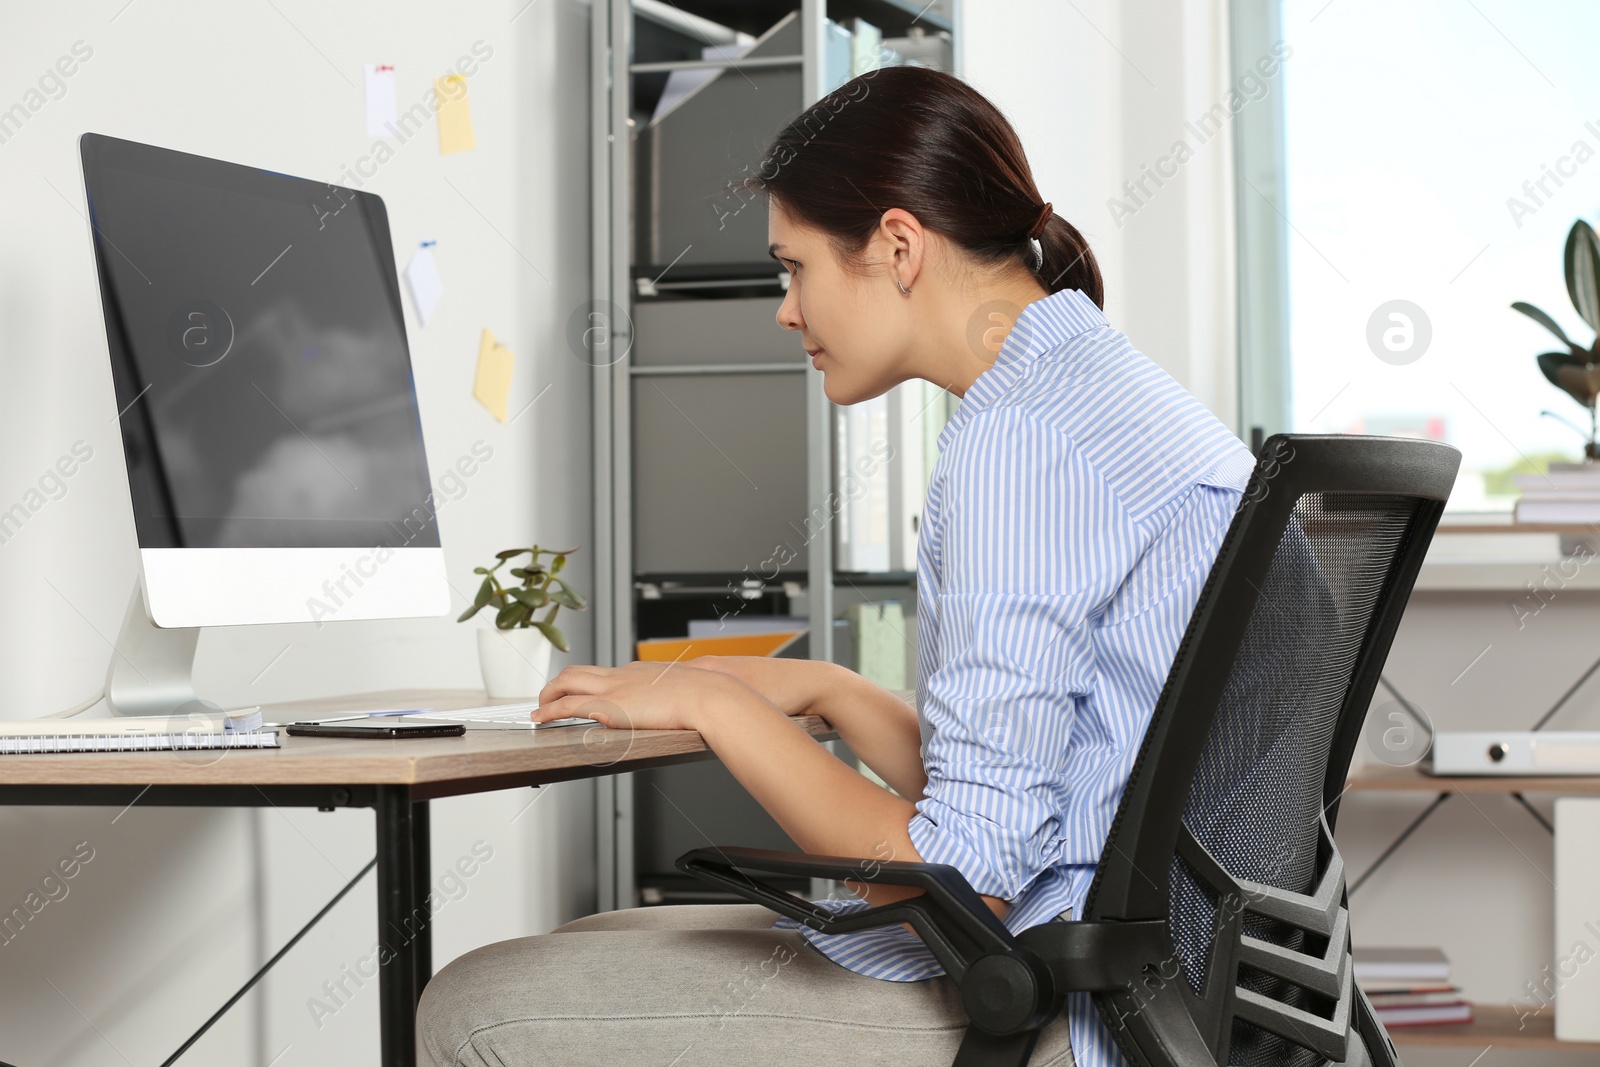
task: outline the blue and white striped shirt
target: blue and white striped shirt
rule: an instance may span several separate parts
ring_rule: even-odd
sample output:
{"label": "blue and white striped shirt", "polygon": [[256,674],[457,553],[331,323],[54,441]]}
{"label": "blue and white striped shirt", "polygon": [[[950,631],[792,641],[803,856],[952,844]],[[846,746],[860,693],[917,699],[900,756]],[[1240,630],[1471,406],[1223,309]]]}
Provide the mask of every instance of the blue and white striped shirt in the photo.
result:
{"label": "blue and white striped shirt", "polygon": [[[1015,933],[1081,908],[1132,765],[1184,630],[1254,464],[1248,449],[1204,406],[1130,343],[1083,293],[1068,289],[1024,307],[991,366],[977,377],[940,436],[918,543],[918,709],[927,786],[907,829],[921,860],[954,865],[979,892],[1012,902],[1004,924]],[[845,934],[802,933],[825,955],[855,972],[894,981],[915,981],[944,973],[919,937],[897,925]],[[1086,993],[1067,998],[1070,1038],[1079,1067],[1125,1064]],[[865,901],[818,901],[834,911],[858,911]]]}

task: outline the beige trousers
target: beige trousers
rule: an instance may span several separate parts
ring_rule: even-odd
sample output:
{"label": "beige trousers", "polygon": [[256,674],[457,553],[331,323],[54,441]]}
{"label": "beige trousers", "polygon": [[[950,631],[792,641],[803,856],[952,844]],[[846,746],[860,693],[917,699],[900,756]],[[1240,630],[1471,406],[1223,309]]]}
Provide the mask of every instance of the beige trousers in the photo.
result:
{"label": "beige trousers", "polygon": [[[777,914],[758,904],[638,907],[589,916],[542,935],[488,945],[456,959],[428,984],[419,1009],[417,1032],[421,1067],[562,1067],[600,1064],[669,1067],[811,1067],[842,1063],[936,1067],[952,1063],[968,1022],[953,982],[942,976],[915,982],[895,982],[863,976],[829,960],[796,931],[769,929]],[[1074,1067],[1064,1015],[1044,1028],[1029,1067]]]}

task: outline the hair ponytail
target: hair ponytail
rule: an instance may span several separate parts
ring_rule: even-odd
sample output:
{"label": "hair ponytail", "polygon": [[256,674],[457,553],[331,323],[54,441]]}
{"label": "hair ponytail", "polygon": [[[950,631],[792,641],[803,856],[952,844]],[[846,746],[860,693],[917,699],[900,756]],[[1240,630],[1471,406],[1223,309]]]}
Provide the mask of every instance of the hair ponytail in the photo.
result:
{"label": "hair ponytail", "polygon": [[[1103,281],[1087,239],[1065,219],[1051,211],[1041,231],[1038,225],[1049,205],[1040,196],[1015,129],[989,100],[956,77],[925,67],[896,65],[859,74],[795,118],[774,138],[756,174],[740,182],[747,189],[766,192],[799,220],[825,232],[847,264],[858,257],[888,207],[900,207],[986,265],[1020,261],[1051,292],[1077,288],[1103,307]],[[1043,262],[1038,264],[1030,235],[1037,232]]]}
{"label": "hair ponytail", "polygon": [[[1052,214],[1039,238],[1043,262],[1034,272],[1049,293],[1075,288],[1081,291],[1098,306],[1103,308],[1104,298],[1102,277],[1097,263],[1085,238],[1071,223],[1061,216]],[[1030,268],[1035,260],[1031,244],[1026,252]]]}

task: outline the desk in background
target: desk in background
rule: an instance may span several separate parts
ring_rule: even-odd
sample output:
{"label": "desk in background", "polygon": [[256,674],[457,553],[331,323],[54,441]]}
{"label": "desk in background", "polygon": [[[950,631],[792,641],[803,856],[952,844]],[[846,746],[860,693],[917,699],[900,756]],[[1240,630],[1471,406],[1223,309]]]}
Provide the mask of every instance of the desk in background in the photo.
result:
{"label": "desk in background", "polygon": [[[1356,770],[1347,780],[1346,792],[1433,793],[1433,803],[1390,844],[1364,872],[1351,880],[1346,893],[1353,893],[1370,874],[1387,861],[1418,825],[1452,794],[1507,794],[1520,801],[1547,829],[1555,830],[1525,801],[1524,792],[1589,797],[1600,795],[1600,776],[1433,776],[1413,767],[1372,766]],[[1555,1013],[1548,1004],[1504,1005],[1475,1002],[1472,1023],[1395,1027],[1388,1031],[1397,1044],[1478,1048],[1488,1044],[1506,1049],[1587,1052],[1600,1051],[1600,1043],[1557,1040],[1554,1027]]]}

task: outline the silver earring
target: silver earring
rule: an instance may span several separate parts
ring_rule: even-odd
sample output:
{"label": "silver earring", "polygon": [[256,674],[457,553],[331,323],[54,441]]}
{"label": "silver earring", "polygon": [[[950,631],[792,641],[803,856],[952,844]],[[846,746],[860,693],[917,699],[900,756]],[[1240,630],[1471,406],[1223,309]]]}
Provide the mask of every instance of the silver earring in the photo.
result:
{"label": "silver earring", "polygon": [[1029,238],[1035,261],[1035,270],[1040,270],[1043,266],[1043,257],[1041,241],[1037,238]]}
{"label": "silver earring", "polygon": [[905,287],[898,277],[895,278],[896,283],[903,295],[907,296],[911,295],[910,290]]}

